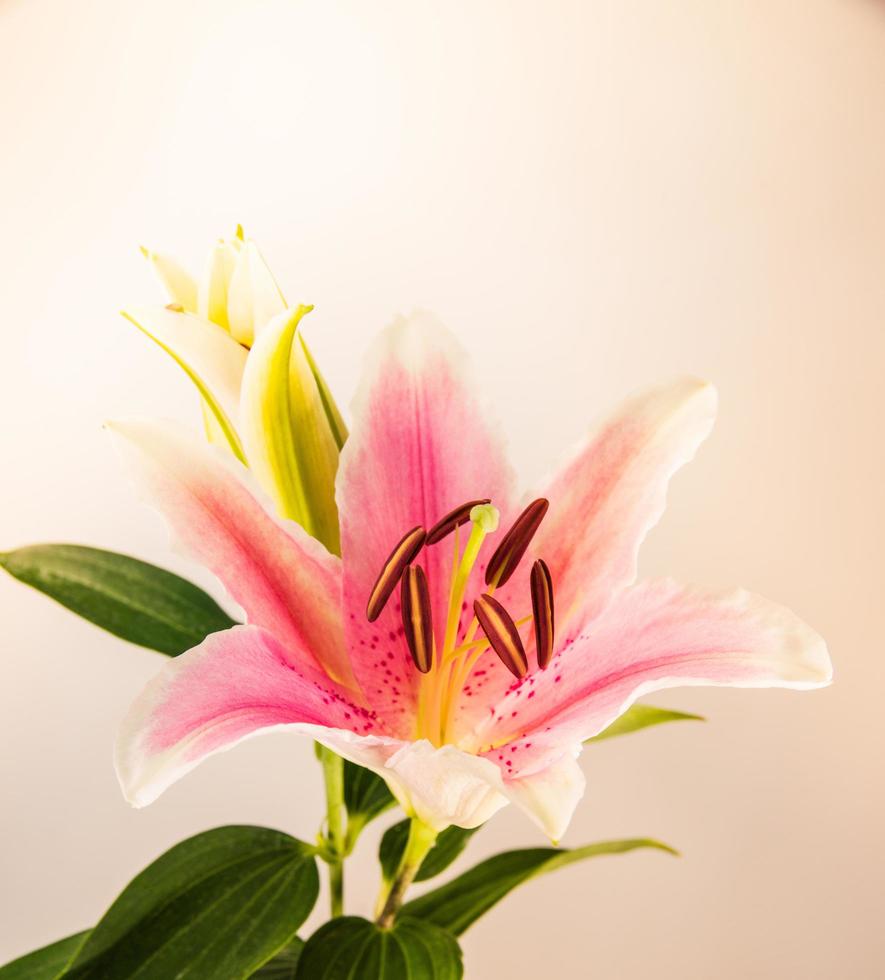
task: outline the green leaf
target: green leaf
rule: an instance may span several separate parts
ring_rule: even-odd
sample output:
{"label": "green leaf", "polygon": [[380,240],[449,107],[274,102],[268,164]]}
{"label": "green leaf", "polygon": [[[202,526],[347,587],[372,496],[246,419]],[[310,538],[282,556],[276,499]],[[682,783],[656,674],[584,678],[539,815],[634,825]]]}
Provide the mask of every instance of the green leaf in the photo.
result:
{"label": "green leaf", "polygon": [[261,827],[228,826],[197,835],[173,847],[131,881],[90,934],[64,976],[78,980],[167,980],[173,976],[181,980],[241,980],[248,977],[289,944],[315,904],[319,886],[314,849],[281,832]]}
{"label": "green leaf", "polygon": [[669,722],[690,720],[705,721],[702,716],[640,704],[634,704],[603,731],[586,740],[585,744],[599,741],[609,738],[631,733],[647,727]]}
{"label": "green leaf", "polygon": [[[434,845],[425,857],[415,876],[414,881],[419,882],[431,879],[449,867],[463,851],[472,836],[480,828],[464,829],[453,825],[442,831],[438,836]],[[385,880],[392,880],[398,868],[409,835],[410,821],[404,820],[388,828],[381,840],[379,848],[379,858]]]}
{"label": "green leaf", "polygon": [[345,760],[344,765],[344,799],[348,817],[348,849],[352,847],[364,827],[383,812],[395,805],[395,800],[385,781],[373,771]]}
{"label": "green leaf", "polygon": [[251,977],[261,980],[295,980],[297,965],[304,946],[304,941],[297,937],[289,943],[290,944],[254,973]]}
{"label": "green leaf", "polygon": [[0,554],[0,564],[14,577],[46,594],[85,619],[130,642],[173,656],[196,646],[210,633],[229,628],[236,624],[210,596],[191,583],[170,572],[122,554],[84,546],[65,544],[45,544],[25,547]]}
{"label": "green leaf", "polygon": [[429,923],[407,918],[400,918],[390,930],[383,930],[367,920],[355,917],[344,917],[330,920],[306,942],[296,974],[296,980],[459,980],[463,975],[461,952],[455,939],[448,933]]}
{"label": "green leaf", "polygon": [[433,923],[457,936],[463,933],[471,924],[488,911],[517,886],[533,877],[578,861],[603,855],[623,853],[641,848],[654,848],[673,854],[678,853],[666,845],[651,839],[627,839],[593,844],[574,849],[538,848],[510,851],[493,856],[451,881],[407,903],[402,909],[402,914]]}
{"label": "green leaf", "polygon": [[83,943],[90,931],[86,930],[53,943],[23,956],[0,967],[0,980],[53,980],[61,974]]}

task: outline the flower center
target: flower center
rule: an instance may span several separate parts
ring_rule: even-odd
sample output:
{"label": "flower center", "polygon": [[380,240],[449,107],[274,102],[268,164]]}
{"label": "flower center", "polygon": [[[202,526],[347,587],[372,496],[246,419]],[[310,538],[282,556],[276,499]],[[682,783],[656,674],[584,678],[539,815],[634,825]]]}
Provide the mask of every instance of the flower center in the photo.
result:
{"label": "flower center", "polygon": [[[527,506],[502,539],[485,568],[485,591],[473,598],[474,617],[461,629],[467,589],[486,537],[498,529],[499,513],[489,500],[469,501],[442,517],[428,532],[419,526],[406,533],[393,549],[378,576],[367,603],[367,619],[376,620],[398,584],[401,589],[401,605],[404,634],[415,668],[421,673],[415,737],[427,739],[437,746],[452,741],[455,713],[461,693],[479,659],[491,649],[518,680],[531,670],[521,629],[531,622],[538,669],[546,669],[552,656],[554,635],[553,588],[549,569],[540,558],[532,566],[529,589],[532,613],[515,620],[493,593],[513,576],[547,511],[549,502],[541,497]],[[426,569],[415,563],[423,549],[437,546],[451,534],[454,544],[441,642],[434,624]],[[463,529],[469,522],[470,530],[462,548]]]}

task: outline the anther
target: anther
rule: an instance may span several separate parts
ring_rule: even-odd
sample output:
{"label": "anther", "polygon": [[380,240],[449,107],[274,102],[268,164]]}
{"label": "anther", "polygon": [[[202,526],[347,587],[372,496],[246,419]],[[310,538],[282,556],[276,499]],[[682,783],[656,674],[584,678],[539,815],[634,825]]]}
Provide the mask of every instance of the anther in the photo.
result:
{"label": "anther", "polygon": [[516,569],[533,537],[537,531],[549,507],[549,500],[541,497],[528,505],[509,530],[490,559],[485,574],[486,585],[504,585]]}
{"label": "anther", "polygon": [[425,541],[425,531],[420,525],[408,532],[397,544],[383,566],[373,587],[367,605],[366,616],[371,623],[377,619],[400,580],[406,567],[414,560]]}
{"label": "anther", "polygon": [[427,533],[426,545],[430,545],[438,543],[459,527],[471,519],[471,513],[474,507],[491,503],[489,498],[468,502],[452,510],[437,522]]}
{"label": "anther", "polygon": [[552,579],[548,567],[544,561],[539,559],[535,561],[532,567],[530,579],[531,596],[538,667],[546,669],[552,657],[554,641],[554,612]]}
{"label": "anther", "polygon": [[182,313],[186,311],[184,307],[181,303],[175,302],[167,304],[165,308],[170,311],[178,313]]}
{"label": "anther", "polygon": [[499,658],[515,677],[520,678],[524,677],[528,670],[527,657],[517,628],[513,620],[501,604],[491,596],[484,594],[474,601],[474,611],[481,627],[493,649]]}
{"label": "anther", "polygon": [[429,591],[425,573],[422,566],[406,566],[402,579],[401,604],[405,636],[413,661],[420,672],[427,673],[432,668],[433,643],[432,620]]}

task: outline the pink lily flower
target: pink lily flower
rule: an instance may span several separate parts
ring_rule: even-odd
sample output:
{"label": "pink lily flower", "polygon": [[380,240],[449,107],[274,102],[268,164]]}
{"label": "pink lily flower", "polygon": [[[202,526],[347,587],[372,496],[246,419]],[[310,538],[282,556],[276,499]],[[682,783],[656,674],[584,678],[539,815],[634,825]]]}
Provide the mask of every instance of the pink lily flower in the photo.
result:
{"label": "pink lily flower", "polygon": [[717,402],[713,387],[687,379],[632,399],[586,441],[547,485],[519,506],[502,446],[465,377],[465,355],[439,325],[424,315],[400,320],[384,333],[354,407],[352,433],[342,452],[337,482],[342,554],[337,558],[293,522],[278,520],[243,466],[232,457],[161,424],[138,421],[113,424],[151,500],[166,516],[184,553],[212,570],[247,615],[248,624],[212,635],[196,648],[169,662],[133,705],[119,735],[115,765],[125,796],[136,806],[146,805],[204,759],[260,733],[285,729],[305,734],[384,778],[406,811],[435,828],[478,826],[509,801],[521,808],[553,839],[560,839],[586,786],[577,758],[586,739],[602,731],[644,694],[677,686],[816,688],[831,681],[831,666],[823,639],[787,609],[744,591],[721,593],[684,588],[668,580],[635,583],[639,543],[662,514],[669,477],[692,456],[712,427]]}

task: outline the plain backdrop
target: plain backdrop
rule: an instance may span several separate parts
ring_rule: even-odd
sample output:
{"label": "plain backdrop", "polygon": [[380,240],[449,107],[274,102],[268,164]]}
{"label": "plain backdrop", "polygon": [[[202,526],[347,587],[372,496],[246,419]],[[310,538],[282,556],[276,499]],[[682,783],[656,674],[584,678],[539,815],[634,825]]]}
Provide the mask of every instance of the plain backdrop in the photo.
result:
{"label": "plain backdrop", "polygon": [[[681,848],[682,859],[643,853],[571,867],[516,891],[465,936],[467,978],[587,978],[875,980],[885,974],[882,604],[885,255],[885,3],[857,0],[636,0],[565,2],[231,2],[227,0],[0,0],[0,394],[2,490],[0,549],[38,541],[76,541],[127,551],[184,573],[220,595],[212,579],[170,554],[161,522],[136,501],[100,428],[107,416],[154,413],[199,423],[195,396],[183,374],[116,312],[158,296],[136,246],[167,248],[199,270],[212,239],[242,222],[259,242],[290,299],[317,304],[307,330],[328,379],[346,405],[373,334],[399,312],[422,306],[439,314],[470,349],[526,481],[538,477],[605,410],[635,388],[688,372],[712,379],[721,389],[721,421],[697,460],[673,481],[668,512],[643,549],[642,572],[720,586],[741,584],[792,606],[829,639],[837,682],[819,693],[680,690],[654,700],[709,717],[604,743],[584,754],[589,791],[563,843],[649,834]],[[3,578],[0,706],[0,960],[92,924],[131,875],[183,836],[227,822],[260,822],[312,839],[320,818],[321,785],[309,742],[276,734],[211,760],[143,812],[123,803],[110,763],[115,725],[161,659],[100,632],[25,587]],[[476,837],[459,867],[501,848],[544,843],[523,817],[506,810]],[[350,909],[367,913],[376,890],[375,829],[366,834],[348,881]]]}

